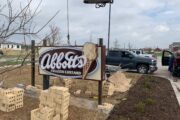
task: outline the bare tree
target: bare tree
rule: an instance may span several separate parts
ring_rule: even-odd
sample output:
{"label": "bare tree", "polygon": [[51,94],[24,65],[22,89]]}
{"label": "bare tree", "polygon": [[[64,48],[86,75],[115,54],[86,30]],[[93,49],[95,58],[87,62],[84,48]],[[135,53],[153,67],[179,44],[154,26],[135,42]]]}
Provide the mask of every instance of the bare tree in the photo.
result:
{"label": "bare tree", "polygon": [[50,34],[44,39],[47,39],[49,45],[52,46],[58,45],[62,43],[61,42],[60,39],[61,41],[60,36],[60,31],[59,27],[55,26],[56,25],[53,25],[49,26],[50,30]]}
{"label": "bare tree", "polygon": [[131,50],[132,50],[133,46],[129,41],[128,45],[128,49]]}
{"label": "bare tree", "polygon": [[[0,3],[0,42],[4,42],[5,41],[12,36],[16,35],[27,36],[34,36],[38,37],[37,35],[46,27],[59,12],[58,10],[46,23],[39,28],[37,30],[36,27],[34,19],[39,13],[39,9],[42,2],[42,0],[40,0],[38,4],[37,3],[35,7],[33,4],[33,9],[31,9],[32,3],[33,0],[27,0],[27,2],[23,6],[20,2],[19,4],[19,9],[16,4],[16,7],[14,7],[15,1],[18,5],[17,0],[5,0],[7,1],[3,4],[2,4],[3,2]],[[30,50],[29,52],[28,50],[27,53],[23,56],[21,64],[17,67],[17,66],[9,68],[5,68],[1,69],[0,75],[1,75],[7,72],[14,70],[23,66],[26,60],[31,54]],[[17,58],[17,62],[20,59],[21,55],[20,54]],[[24,41],[25,45],[26,43],[24,39]],[[23,38],[25,39],[25,37]]]}
{"label": "bare tree", "polygon": [[56,16],[59,11],[41,27],[39,29],[35,30],[36,27],[33,20],[38,14],[39,8],[42,2],[42,0],[40,0],[38,4],[36,6],[32,6],[35,8],[33,9],[31,9],[31,5],[33,0],[27,0],[26,6],[25,4],[24,6],[20,3],[19,2],[19,7],[18,9],[17,5],[15,9],[13,5],[15,1],[16,0],[6,0],[6,3],[3,5],[4,4],[0,3],[0,17],[1,21],[0,22],[0,38],[1,42],[5,40],[14,35],[37,35],[52,19]]}
{"label": "bare tree", "polygon": [[119,49],[120,47],[119,41],[116,39],[114,42],[114,47],[115,49]]}

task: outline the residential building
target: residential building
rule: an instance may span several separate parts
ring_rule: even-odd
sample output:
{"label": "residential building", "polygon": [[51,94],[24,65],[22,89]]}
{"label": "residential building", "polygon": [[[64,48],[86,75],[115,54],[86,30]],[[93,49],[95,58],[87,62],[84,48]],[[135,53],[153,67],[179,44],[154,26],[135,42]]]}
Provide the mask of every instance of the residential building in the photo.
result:
{"label": "residential building", "polygon": [[22,49],[22,45],[18,43],[6,41],[7,42],[0,43],[0,49],[3,50],[21,50]]}
{"label": "residential building", "polygon": [[180,42],[173,42],[170,46],[169,44],[169,49],[173,52],[180,50]]}

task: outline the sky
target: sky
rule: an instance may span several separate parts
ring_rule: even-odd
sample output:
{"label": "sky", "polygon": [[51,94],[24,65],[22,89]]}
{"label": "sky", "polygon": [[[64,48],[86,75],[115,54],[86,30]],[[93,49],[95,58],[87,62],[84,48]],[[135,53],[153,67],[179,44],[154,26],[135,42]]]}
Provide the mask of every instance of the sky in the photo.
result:
{"label": "sky", "polygon": [[[123,48],[124,46],[127,47],[129,43],[135,48],[153,47],[153,48],[157,47],[166,48],[173,42],[180,42],[180,12],[180,0],[114,0],[114,3],[112,4],[111,27],[111,31],[110,46],[113,47],[116,41],[118,41],[119,47]],[[108,3],[104,8],[95,8],[95,5],[91,4],[84,4],[82,0],[69,0],[70,30],[71,44],[78,43],[76,44],[81,45],[91,40],[96,43],[97,43],[98,38],[104,38],[105,45],[107,45],[108,31],[108,15],[109,7]],[[50,25],[57,25],[60,29],[62,41],[67,42],[67,18],[66,0],[43,0],[40,8],[40,12],[34,21],[35,21],[38,27],[42,26],[44,24],[60,9],[60,13],[51,21]],[[48,26],[39,34],[42,36],[48,33]],[[35,0],[33,4],[36,5],[39,0]]]}

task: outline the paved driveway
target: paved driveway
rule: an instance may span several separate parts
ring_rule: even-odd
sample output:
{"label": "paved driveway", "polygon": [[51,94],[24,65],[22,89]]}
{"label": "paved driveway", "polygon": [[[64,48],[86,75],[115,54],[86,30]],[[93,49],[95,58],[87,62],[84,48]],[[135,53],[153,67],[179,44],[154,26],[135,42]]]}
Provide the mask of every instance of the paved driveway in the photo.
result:
{"label": "paved driveway", "polygon": [[168,68],[167,66],[162,66],[161,62],[161,58],[159,57],[158,56],[157,63],[158,69],[153,75],[162,77],[168,79],[170,81],[176,95],[177,99],[179,103],[180,106],[180,78],[172,77],[173,76],[169,73]]}

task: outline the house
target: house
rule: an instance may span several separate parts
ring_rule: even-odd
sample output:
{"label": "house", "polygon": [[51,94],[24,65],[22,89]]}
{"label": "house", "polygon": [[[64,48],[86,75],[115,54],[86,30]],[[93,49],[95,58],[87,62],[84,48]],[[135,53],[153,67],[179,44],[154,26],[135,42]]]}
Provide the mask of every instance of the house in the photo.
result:
{"label": "house", "polygon": [[170,46],[169,44],[169,49],[174,52],[180,50],[180,42],[173,42]]}
{"label": "house", "polygon": [[21,50],[22,49],[22,45],[18,43],[7,41],[5,42],[0,43],[0,50]]}
{"label": "house", "polygon": [[161,52],[163,50],[158,47],[153,50],[156,52]]}

